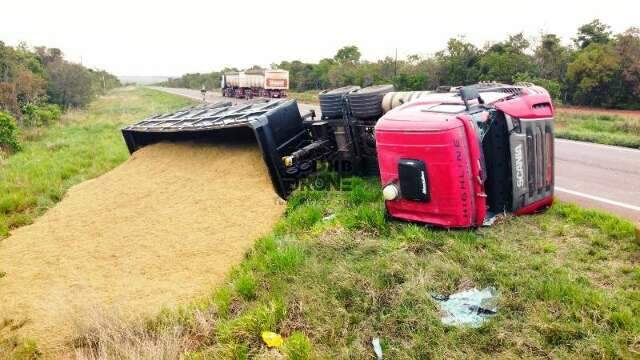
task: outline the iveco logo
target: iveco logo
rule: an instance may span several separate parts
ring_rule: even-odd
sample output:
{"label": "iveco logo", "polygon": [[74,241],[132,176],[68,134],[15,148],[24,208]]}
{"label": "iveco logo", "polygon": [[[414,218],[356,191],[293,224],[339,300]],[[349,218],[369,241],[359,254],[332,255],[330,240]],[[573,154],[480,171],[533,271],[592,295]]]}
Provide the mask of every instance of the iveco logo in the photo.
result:
{"label": "iveco logo", "polygon": [[422,193],[426,195],[427,191],[426,186],[425,172],[423,171],[421,171],[421,177]]}
{"label": "iveco logo", "polygon": [[524,145],[520,144],[515,147],[515,157],[516,179],[516,184],[518,188],[524,188],[524,175],[523,152],[523,146]]}

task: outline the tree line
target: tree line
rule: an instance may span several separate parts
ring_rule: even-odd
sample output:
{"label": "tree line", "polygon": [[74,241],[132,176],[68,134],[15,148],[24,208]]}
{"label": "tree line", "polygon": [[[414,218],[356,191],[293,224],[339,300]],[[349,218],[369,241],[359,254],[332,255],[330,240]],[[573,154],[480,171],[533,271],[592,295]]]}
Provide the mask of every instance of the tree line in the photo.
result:
{"label": "tree line", "polygon": [[[570,44],[564,44],[558,34],[544,33],[534,42],[522,33],[510,35],[505,39],[478,47],[461,37],[449,39],[446,48],[430,56],[411,55],[400,61],[390,57],[375,61],[363,60],[357,46],[344,46],[331,58],[325,58],[316,63],[307,63],[296,60],[279,62],[271,67],[288,70],[290,74],[290,84],[293,91],[319,90],[353,84],[363,86],[392,82],[398,90],[430,90],[442,85],[465,85],[483,81],[495,81],[505,83],[530,82],[546,87],[555,99],[568,104],[620,108],[640,108],[640,29],[632,28],[614,35],[609,26],[597,19],[579,27]],[[188,74],[176,79],[171,79],[161,85],[180,87],[199,88],[204,85],[209,89],[219,87],[221,73],[235,69],[227,69],[204,74]]]}
{"label": "tree line", "polygon": [[8,46],[0,41],[0,110],[16,118],[20,126],[24,127],[45,125],[58,119],[63,110],[70,107],[80,107],[89,103],[94,97],[120,85],[118,78],[105,71],[86,68],[85,66],[65,60],[62,51],[56,48],[37,47],[29,48],[26,44],[22,43],[15,47]]}

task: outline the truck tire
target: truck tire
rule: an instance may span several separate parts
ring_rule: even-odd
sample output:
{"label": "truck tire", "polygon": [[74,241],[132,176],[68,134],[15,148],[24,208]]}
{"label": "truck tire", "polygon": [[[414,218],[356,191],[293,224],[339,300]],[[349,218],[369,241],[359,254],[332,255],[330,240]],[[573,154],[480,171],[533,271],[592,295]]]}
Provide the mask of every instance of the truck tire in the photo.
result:
{"label": "truck tire", "polygon": [[386,94],[383,99],[382,104],[383,113],[386,113],[394,108],[398,107],[406,103],[410,102],[414,100],[419,99],[433,93],[432,91],[410,91],[408,92],[390,92]]}
{"label": "truck tire", "polygon": [[336,88],[338,89],[327,90],[320,92],[319,97],[320,104],[322,116],[325,119],[337,119],[343,117],[343,109],[344,97],[351,92],[361,88],[358,86],[345,86],[347,87]]}
{"label": "truck tire", "polygon": [[361,119],[368,119],[377,118],[381,116],[383,112],[382,105],[382,100],[386,94],[394,90],[393,85],[376,85],[357,90],[352,92],[347,95],[351,114],[353,117]]}

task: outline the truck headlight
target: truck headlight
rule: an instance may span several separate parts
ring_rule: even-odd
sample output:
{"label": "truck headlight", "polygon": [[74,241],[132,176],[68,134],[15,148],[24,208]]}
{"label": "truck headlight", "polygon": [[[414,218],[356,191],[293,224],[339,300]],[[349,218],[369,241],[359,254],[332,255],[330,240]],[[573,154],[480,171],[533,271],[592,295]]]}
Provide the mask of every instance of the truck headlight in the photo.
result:
{"label": "truck headlight", "polygon": [[385,200],[393,200],[399,197],[399,190],[395,184],[388,184],[390,185],[386,185],[383,189],[383,196]]}

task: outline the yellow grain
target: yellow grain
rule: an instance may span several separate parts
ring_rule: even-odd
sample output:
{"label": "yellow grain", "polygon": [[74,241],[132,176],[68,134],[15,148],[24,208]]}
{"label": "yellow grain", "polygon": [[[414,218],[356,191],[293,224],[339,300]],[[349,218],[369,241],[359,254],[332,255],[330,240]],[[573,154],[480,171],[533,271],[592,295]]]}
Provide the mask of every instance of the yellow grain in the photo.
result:
{"label": "yellow grain", "polygon": [[255,239],[268,232],[284,210],[273,190],[257,144],[161,143],[138,150],[127,162],[105,175],[72,188],[61,202],[31,225],[15,230],[11,236],[0,243],[0,269],[7,274],[0,281],[0,319],[30,320],[19,331],[20,335],[33,337],[44,347],[55,346],[68,339],[73,329],[73,321],[98,307],[117,309],[118,313],[153,313],[165,306],[171,307],[203,294],[221,282],[229,268],[240,261]]}

